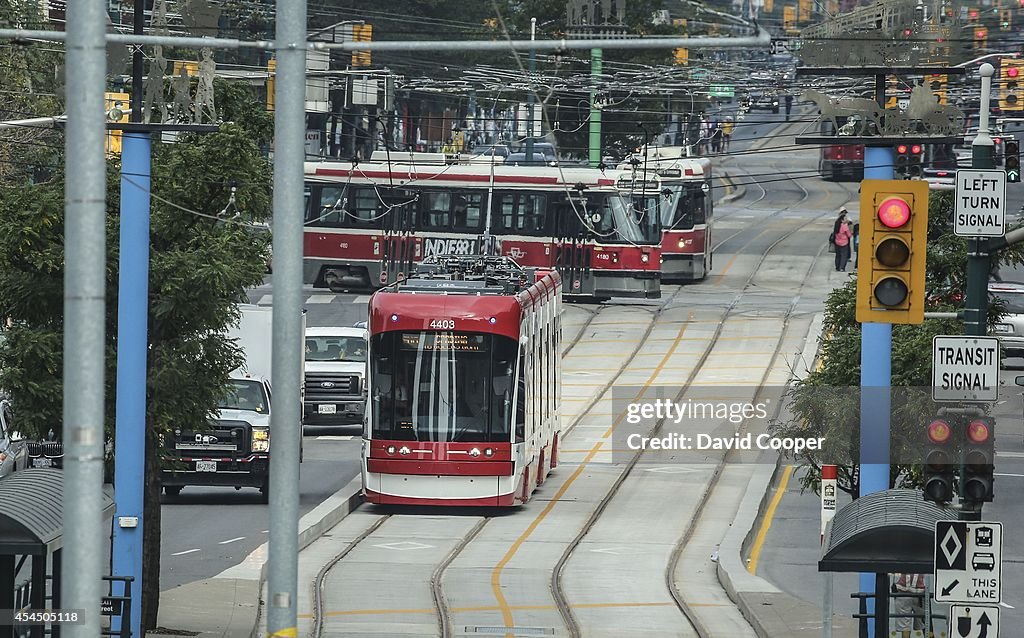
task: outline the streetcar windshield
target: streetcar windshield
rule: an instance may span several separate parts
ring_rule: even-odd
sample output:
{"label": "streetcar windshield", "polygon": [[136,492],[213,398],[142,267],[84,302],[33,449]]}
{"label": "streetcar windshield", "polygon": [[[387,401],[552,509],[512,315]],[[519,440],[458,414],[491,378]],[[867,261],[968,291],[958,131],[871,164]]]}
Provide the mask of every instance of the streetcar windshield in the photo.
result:
{"label": "streetcar windshield", "polygon": [[604,243],[629,243],[644,244],[661,243],[661,230],[658,195],[631,195],[627,192],[620,195],[596,197],[587,197],[586,215],[590,217],[591,223],[598,240]]}
{"label": "streetcar windshield", "polygon": [[373,336],[371,341],[372,361],[371,367],[372,437],[379,439],[444,442],[498,442],[511,440],[510,425],[512,410],[517,343],[509,338],[495,335],[454,332],[389,332]]}
{"label": "streetcar windshield", "polygon": [[707,197],[702,188],[702,184],[678,184],[668,187],[672,194],[663,202],[661,220],[662,226],[667,230],[690,230],[696,225],[702,225],[706,223],[706,207]]}

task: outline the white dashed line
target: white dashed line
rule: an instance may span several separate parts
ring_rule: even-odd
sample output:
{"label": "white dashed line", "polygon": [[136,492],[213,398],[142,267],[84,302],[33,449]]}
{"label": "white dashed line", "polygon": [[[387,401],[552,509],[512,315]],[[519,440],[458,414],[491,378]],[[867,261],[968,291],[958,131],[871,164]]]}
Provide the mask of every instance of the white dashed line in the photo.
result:
{"label": "white dashed line", "polygon": [[367,304],[370,299],[370,295],[362,295],[354,298],[352,302],[354,304]]}
{"label": "white dashed line", "polygon": [[199,549],[191,549],[171,554],[173,556],[179,556],[193,553],[198,552],[201,550]]}
{"label": "white dashed line", "polygon": [[235,537],[237,538],[229,539],[224,541],[220,541],[218,544],[224,545],[239,541],[244,539],[246,537]]}
{"label": "white dashed line", "polygon": [[337,295],[313,295],[307,299],[307,304],[327,304],[333,302]]}

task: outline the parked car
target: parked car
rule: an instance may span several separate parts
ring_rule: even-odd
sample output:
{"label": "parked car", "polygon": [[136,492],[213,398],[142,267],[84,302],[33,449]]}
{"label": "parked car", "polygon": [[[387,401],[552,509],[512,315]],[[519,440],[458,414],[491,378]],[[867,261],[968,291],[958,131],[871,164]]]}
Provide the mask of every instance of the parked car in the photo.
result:
{"label": "parked car", "polygon": [[29,463],[29,454],[28,445],[23,436],[14,429],[13,418],[10,402],[3,398],[0,402],[0,479],[19,470],[27,468]]}
{"label": "parked car", "polygon": [[303,424],[312,426],[325,425],[333,426],[359,424],[363,422],[366,403],[366,374],[368,343],[368,334],[366,328],[354,327],[314,327],[307,329],[305,341],[304,389]]}
{"label": "parked car", "polygon": [[1005,312],[998,323],[993,327],[993,335],[998,337],[1005,356],[1016,357],[1024,356],[1024,284],[1005,282],[989,284],[988,291],[991,299],[1003,305]]}
{"label": "parked car", "polygon": [[38,441],[32,441],[28,442],[28,447],[29,463],[32,468],[62,468],[64,455],[63,444],[58,438],[55,432],[51,429],[44,440]]}
{"label": "parked car", "polygon": [[526,166],[553,166],[557,165],[557,159],[554,155],[549,155],[535,149],[532,160],[527,160],[526,152],[514,153],[505,158],[505,165]]}

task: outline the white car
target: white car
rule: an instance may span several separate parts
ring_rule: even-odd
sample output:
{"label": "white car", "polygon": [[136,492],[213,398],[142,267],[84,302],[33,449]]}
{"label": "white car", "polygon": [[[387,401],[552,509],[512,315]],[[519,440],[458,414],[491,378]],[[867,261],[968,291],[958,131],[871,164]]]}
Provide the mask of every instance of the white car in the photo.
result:
{"label": "white car", "polygon": [[1015,357],[1024,356],[1024,284],[1008,282],[1004,283],[989,283],[988,290],[990,298],[1002,304],[1005,311],[998,323],[993,326],[993,335],[997,337],[1006,356]]}
{"label": "white car", "polygon": [[303,425],[342,425],[361,424],[365,413],[366,391],[365,387],[368,343],[368,334],[366,329],[358,327],[311,327],[306,330],[305,345]]}

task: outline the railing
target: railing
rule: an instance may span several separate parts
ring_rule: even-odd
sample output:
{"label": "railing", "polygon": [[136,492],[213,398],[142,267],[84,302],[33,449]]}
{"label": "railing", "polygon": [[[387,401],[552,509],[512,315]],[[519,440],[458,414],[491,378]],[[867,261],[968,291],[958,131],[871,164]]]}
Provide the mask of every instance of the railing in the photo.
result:
{"label": "railing", "polygon": [[[904,592],[889,592],[886,610],[886,617],[888,621],[888,629],[885,635],[900,638],[904,635],[892,628],[893,621],[899,619],[907,619],[920,620],[923,628],[906,630],[908,637],[940,638],[949,636],[948,625],[948,616],[940,613],[933,613],[931,608],[932,594],[930,589],[926,584],[925,591],[920,593]],[[849,596],[859,600],[859,613],[854,613],[852,617],[859,620],[859,638],[867,638],[869,621],[875,620],[876,614],[867,612],[867,601],[875,598],[875,593],[857,592]],[[902,599],[916,599],[916,606],[922,611],[913,613],[894,613],[893,601]],[[929,600],[929,604],[925,605],[924,600]],[[940,620],[937,628],[935,620]]]}
{"label": "railing", "polygon": [[[119,620],[119,629],[113,631],[111,622],[101,629],[100,636],[115,636],[119,638],[132,638],[131,627],[131,606],[133,577],[104,576],[103,580],[108,583],[108,595],[102,598],[100,615]],[[37,638],[44,636],[60,637],[60,626],[51,624],[43,625],[16,625],[14,627],[14,635],[18,638]],[[14,595],[14,610],[27,610],[32,608],[32,580],[28,579],[15,586]],[[123,595],[113,596],[113,582],[121,582]],[[52,606],[53,596],[51,591],[43,597],[47,607]],[[46,575],[47,584],[52,582],[52,576]],[[52,585],[46,588],[52,590]]]}

